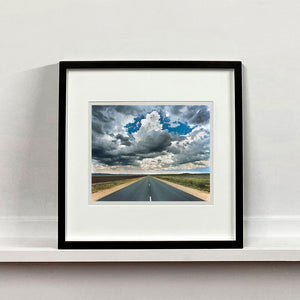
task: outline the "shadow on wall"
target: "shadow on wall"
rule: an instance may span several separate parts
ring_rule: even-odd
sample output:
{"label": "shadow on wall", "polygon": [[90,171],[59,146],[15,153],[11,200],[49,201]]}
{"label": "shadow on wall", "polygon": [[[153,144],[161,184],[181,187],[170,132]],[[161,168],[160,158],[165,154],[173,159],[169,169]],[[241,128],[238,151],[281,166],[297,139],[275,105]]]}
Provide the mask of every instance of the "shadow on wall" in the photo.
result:
{"label": "shadow on wall", "polygon": [[3,101],[1,116],[2,125],[0,131],[2,142],[0,146],[3,161],[0,168],[1,184],[1,216],[55,216],[57,212],[57,136],[58,124],[57,120],[58,112],[58,65],[49,65],[13,75],[1,83],[0,97]]}

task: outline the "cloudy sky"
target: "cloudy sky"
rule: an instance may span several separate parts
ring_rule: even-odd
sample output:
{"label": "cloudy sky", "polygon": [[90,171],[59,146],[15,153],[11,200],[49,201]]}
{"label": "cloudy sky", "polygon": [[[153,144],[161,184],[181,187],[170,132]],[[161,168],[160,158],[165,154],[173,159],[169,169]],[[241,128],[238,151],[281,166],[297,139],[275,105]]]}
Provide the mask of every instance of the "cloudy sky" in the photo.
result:
{"label": "cloudy sky", "polygon": [[185,172],[198,173],[210,173],[209,161],[210,157],[210,107],[206,105],[194,105],[190,106],[176,105],[92,105],[92,173],[133,174],[179,173]]}

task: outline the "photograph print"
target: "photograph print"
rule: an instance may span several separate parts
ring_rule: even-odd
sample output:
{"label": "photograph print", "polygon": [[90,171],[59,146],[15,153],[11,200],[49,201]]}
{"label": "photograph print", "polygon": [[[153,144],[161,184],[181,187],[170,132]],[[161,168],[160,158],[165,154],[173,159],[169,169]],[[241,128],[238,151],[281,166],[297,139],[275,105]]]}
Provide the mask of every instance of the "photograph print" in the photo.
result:
{"label": "photograph print", "polygon": [[163,202],[174,203],[185,203],[190,202],[202,204],[206,204],[210,201],[211,173],[211,112],[210,105],[205,102],[201,106],[198,101],[197,105],[115,105],[91,104],[91,203],[96,204],[118,202],[127,203],[131,202],[138,203],[159,203]]}

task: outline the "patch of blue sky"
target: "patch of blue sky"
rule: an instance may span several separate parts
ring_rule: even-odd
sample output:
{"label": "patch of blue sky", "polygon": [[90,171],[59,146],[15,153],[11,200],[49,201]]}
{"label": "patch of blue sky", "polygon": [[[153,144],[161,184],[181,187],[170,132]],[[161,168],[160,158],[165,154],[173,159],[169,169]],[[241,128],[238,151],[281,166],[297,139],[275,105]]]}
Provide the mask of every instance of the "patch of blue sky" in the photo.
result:
{"label": "patch of blue sky", "polygon": [[160,121],[162,125],[166,124],[170,124],[171,121],[169,117],[167,116],[166,115],[163,111],[159,110],[161,111],[158,111],[158,112],[160,116]]}
{"label": "patch of blue sky", "polygon": [[204,167],[202,168],[197,168],[189,170],[186,170],[186,172],[193,173],[203,173],[207,174],[205,173],[210,173],[210,167]]}
{"label": "patch of blue sky", "polygon": [[179,121],[174,121],[173,124],[178,124],[178,125],[174,127],[172,126],[168,123],[163,124],[163,129],[167,129],[169,133],[170,132],[171,132],[175,134],[181,135],[185,135],[191,132],[197,125],[193,127],[189,126],[187,122],[183,123]]}
{"label": "patch of blue sky", "polygon": [[[210,168],[209,166],[207,167],[198,168],[190,169],[177,169],[177,170],[173,172],[174,174],[178,173],[181,174],[185,173],[196,174],[210,174]],[[172,171],[170,172],[172,173]]]}
{"label": "patch of blue sky", "polygon": [[[162,111],[158,111],[158,112],[160,116],[160,122],[162,125],[162,129],[164,130],[168,130],[168,132],[179,135],[185,135],[191,132],[197,125],[193,127],[192,127],[186,122],[175,121],[171,123],[171,121],[169,117],[163,112]],[[146,117],[142,114],[138,116],[137,116],[132,123],[125,124],[125,128],[127,128],[128,133],[131,135],[139,130],[141,126],[141,120],[145,118]]]}
{"label": "patch of blue sky", "polygon": [[126,124],[125,127],[130,135],[132,135],[132,133],[136,132],[140,129],[141,125],[141,120],[145,118],[146,117],[142,114],[138,116],[139,117],[134,118],[134,122]]}
{"label": "patch of blue sky", "polygon": [[93,159],[92,162],[93,165],[102,165],[104,164],[98,161]]}
{"label": "patch of blue sky", "polygon": [[165,130],[165,129],[174,134],[183,135],[185,135],[191,132],[196,126],[193,127],[189,126],[187,122],[180,122],[179,120],[171,122],[170,118],[163,112],[161,111],[159,111],[160,119],[160,121],[162,125],[162,129]]}

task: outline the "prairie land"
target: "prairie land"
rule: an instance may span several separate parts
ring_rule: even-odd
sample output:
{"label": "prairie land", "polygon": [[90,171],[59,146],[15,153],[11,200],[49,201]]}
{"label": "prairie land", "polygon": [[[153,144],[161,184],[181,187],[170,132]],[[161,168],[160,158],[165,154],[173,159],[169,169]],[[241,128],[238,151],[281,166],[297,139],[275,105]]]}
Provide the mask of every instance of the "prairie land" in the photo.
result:
{"label": "prairie land", "polygon": [[94,193],[102,190],[106,190],[125,183],[128,183],[135,180],[136,179],[144,177],[146,175],[124,175],[122,174],[112,175],[92,174],[92,193]]}
{"label": "prairie land", "polygon": [[171,182],[184,186],[196,189],[201,191],[210,192],[210,174],[167,174],[165,175],[151,175],[154,177]]}

